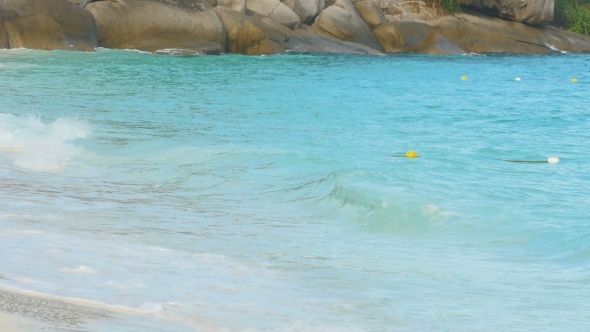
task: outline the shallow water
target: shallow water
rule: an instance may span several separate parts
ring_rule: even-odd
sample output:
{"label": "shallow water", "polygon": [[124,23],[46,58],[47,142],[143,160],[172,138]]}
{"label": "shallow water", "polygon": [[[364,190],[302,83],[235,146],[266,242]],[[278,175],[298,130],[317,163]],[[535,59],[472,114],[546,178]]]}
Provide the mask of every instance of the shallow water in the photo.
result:
{"label": "shallow water", "polygon": [[[110,310],[131,313],[130,323],[143,315],[155,316],[154,330],[176,330],[287,331],[587,331],[590,327],[590,171],[588,167],[590,57],[578,55],[540,56],[473,56],[435,57],[412,55],[377,57],[300,55],[259,57],[229,56],[185,58],[102,50],[97,53],[18,51],[0,51],[0,252],[0,284],[100,305]],[[559,164],[510,163],[504,160],[541,160],[559,156]],[[419,159],[396,158],[411,149],[419,152]],[[109,327],[111,331],[132,331],[130,326]]]}

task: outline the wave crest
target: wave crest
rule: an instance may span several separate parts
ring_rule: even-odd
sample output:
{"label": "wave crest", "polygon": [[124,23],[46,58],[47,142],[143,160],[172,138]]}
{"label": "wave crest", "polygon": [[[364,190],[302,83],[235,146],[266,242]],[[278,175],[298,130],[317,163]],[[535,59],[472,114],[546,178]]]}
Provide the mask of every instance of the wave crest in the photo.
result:
{"label": "wave crest", "polygon": [[307,202],[317,216],[335,215],[357,224],[370,231],[389,233],[399,233],[404,234],[421,233],[442,227],[454,214],[428,202],[425,197],[417,197],[405,192],[403,187],[395,188],[390,188],[381,184],[386,182],[374,175],[346,170],[334,171],[326,177],[307,182],[298,186],[283,190],[284,195],[289,196],[291,201]]}
{"label": "wave crest", "polygon": [[63,170],[71,159],[82,148],[72,143],[75,139],[87,139],[91,133],[91,127],[85,120],[68,117],[59,118],[52,122],[46,124],[42,122],[39,116],[30,115],[24,116],[17,116],[10,114],[0,113],[0,154],[6,155],[13,160],[14,165],[30,170],[51,172]]}

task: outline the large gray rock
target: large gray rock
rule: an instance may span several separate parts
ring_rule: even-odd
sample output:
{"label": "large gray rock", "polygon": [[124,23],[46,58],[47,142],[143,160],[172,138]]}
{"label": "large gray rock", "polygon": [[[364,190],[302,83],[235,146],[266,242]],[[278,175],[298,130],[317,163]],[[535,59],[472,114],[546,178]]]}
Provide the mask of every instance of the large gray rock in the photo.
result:
{"label": "large gray rock", "polygon": [[435,19],[441,16],[445,11],[431,7],[434,4],[437,8],[436,2],[428,1],[429,4],[421,0],[374,0],[374,2],[386,15],[389,22],[398,21],[426,21]]}
{"label": "large gray rock", "polygon": [[291,30],[267,18],[259,19],[241,14],[237,12],[221,7],[214,8],[226,28],[228,39],[228,51],[232,53],[238,53],[252,55],[291,53],[334,53],[357,54],[380,54],[380,52],[363,45],[322,37],[312,33],[298,29]]}
{"label": "large gray rock", "polygon": [[325,0],[284,0],[283,3],[288,7],[294,11],[300,18],[302,23],[307,24],[312,24],[314,20],[320,12],[324,9],[325,5]]}
{"label": "large gray rock", "polygon": [[388,21],[384,14],[375,3],[369,0],[362,0],[354,4],[355,8],[359,14],[371,29],[373,30],[382,24],[388,23]]}
{"label": "large gray rock", "polygon": [[156,1],[126,0],[105,0],[91,3],[86,7],[95,17],[99,27],[98,39],[99,45],[108,48],[144,50],[150,52],[155,52],[159,50],[172,49],[178,52],[184,51],[199,54],[218,53],[214,49],[226,50],[226,36],[224,27],[213,9],[205,1],[186,1],[177,6]]}
{"label": "large gray rock", "polygon": [[443,55],[466,53],[462,49],[446,38],[442,36],[432,27],[424,23],[418,22],[405,22],[396,22],[380,25],[374,32],[381,44],[384,50],[389,53],[419,53]]}
{"label": "large gray rock", "polygon": [[5,29],[2,23],[2,21],[9,19],[14,18],[18,16],[14,11],[10,10],[4,6],[2,2],[0,2],[0,49],[5,49],[9,47],[8,42],[8,37]]}
{"label": "large gray rock", "polygon": [[280,24],[290,29],[295,29],[301,24],[301,20],[295,12],[278,0],[247,0],[246,7],[247,5],[247,13],[256,18],[267,17]]}
{"label": "large gray rock", "polygon": [[317,53],[340,54],[375,55],[381,55],[382,53],[373,48],[356,43],[322,37],[310,32],[301,29],[293,30],[293,35],[285,44],[288,48],[288,53]]}
{"label": "large gray rock", "polygon": [[452,41],[458,46],[467,52],[478,53],[514,53],[537,54],[551,53],[555,51],[545,43],[546,39],[543,33],[546,29],[532,27],[518,23],[476,15],[460,14],[453,17],[446,17],[439,20],[429,22],[442,36]]}
{"label": "large gray rock", "polygon": [[317,34],[337,39],[358,43],[381,51],[381,46],[377,40],[371,29],[359,14],[350,0],[336,0],[335,4],[324,9],[316,19],[312,27]]}
{"label": "large gray rock", "polygon": [[3,23],[8,39],[8,44],[9,48],[22,48],[48,50],[54,50],[58,49],[65,50],[69,50],[70,46],[65,37],[63,31],[60,26],[56,21],[49,17],[41,15],[28,15],[5,20]]}
{"label": "large gray rock", "polygon": [[2,25],[0,21],[0,49],[5,49],[9,48],[8,40],[8,36],[3,24]]}
{"label": "large gray rock", "polygon": [[583,35],[550,27],[543,27],[542,34],[544,38],[544,43],[552,49],[556,49],[565,52],[570,52],[590,53],[590,37]]}
{"label": "large gray rock", "polygon": [[467,52],[480,53],[514,53],[537,54],[555,53],[560,51],[575,52],[590,52],[590,37],[544,26],[534,27],[519,23],[477,15],[462,13],[454,16],[442,18],[438,20],[428,22],[434,29],[444,37],[448,39]]}
{"label": "large gray rock", "polygon": [[278,30],[282,31],[288,37],[283,41],[278,42],[284,48],[286,53],[340,54],[378,55],[382,55],[382,53],[372,48],[357,43],[338,40],[331,38],[323,37],[307,30],[312,28],[306,25],[301,25],[299,29],[289,30],[269,19],[263,19],[264,22]]}
{"label": "large gray rock", "polygon": [[283,42],[288,39],[289,29],[283,27],[279,28],[266,23],[260,20],[223,7],[218,7],[214,8],[223,25],[227,34],[227,49],[228,53],[237,53],[251,55],[257,55],[282,53],[286,50],[280,46],[277,42]]}
{"label": "large gray rock", "polygon": [[4,4],[2,0],[0,0],[0,22],[4,20],[16,17],[18,14],[14,11],[7,8]]}
{"label": "large gray rock", "polygon": [[[72,50],[87,51],[94,51],[97,45],[97,26],[93,15],[88,11],[67,0],[0,0],[6,8],[16,12],[19,16],[34,15],[38,14],[49,17],[56,21],[60,26]],[[44,25],[48,27],[51,25]]]}
{"label": "large gray rock", "polygon": [[465,54],[465,51],[448,39],[444,37],[437,32],[433,31],[423,40],[420,46],[419,53],[435,55],[452,55]]}
{"label": "large gray rock", "polygon": [[246,0],[218,0],[218,6],[221,6],[241,13],[246,14],[247,11]]}
{"label": "large gray rock", "polygon": [[480,10],[484,10],[486,14],[492,11],[498,13],[499,17],[517,22],[533,24],[549,23],[553,21],[554,15],[554,0],[468,0],[467,4],[472,7]]}
{"label": "large gray rock", "polygon": [[374,32],[386,52],[409,52],[433,54],[488,53],[511,53],[540,54],[553,53],[561,51],[574,52],[590,52],[590,37],[544,26],[531,26],[476,14],[463,13],[426,22],[418,22],[398,21],[380,25]]}
{"label": "large gray rock", "polygon": [[380,26],[374,31],[375,35],[381,44],[385,52],[390,53],[402,53],[419,52],[421,43],[434,29],[430,26],[423,23],[415,22],[396,22],[385,24]]}

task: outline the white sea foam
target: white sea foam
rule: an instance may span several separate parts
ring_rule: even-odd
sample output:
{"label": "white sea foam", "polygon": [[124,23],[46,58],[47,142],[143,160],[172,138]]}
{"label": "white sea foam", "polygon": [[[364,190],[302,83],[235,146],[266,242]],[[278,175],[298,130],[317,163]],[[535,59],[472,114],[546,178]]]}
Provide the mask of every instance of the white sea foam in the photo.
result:
{"label": "white sea foam", "polygon": [[435,205],[429,204],[422,209],[422,211],[424,216],[453,216],[454,214],[453,212],[447,211],[442,210],[441,208]]}
{"label": "white sea foam", "polygon": [[170,251],[170,249],[159,247],[151,247],[149,248],[150,250],[159,251],[166,252]]}
{"label": "white sea foam", "polygon": [[48,254],[55,255],[59,255],[64,253],[64,251],[59,249],[50,249],[46,250],[39,250],[39,252],[42,252]]}
{"label": "white sea foam", "polygon": [[563,54],[568,53],[565,51],[563,51],[559,49],[553,45],[546,43],[544,43],[547,47],[554,51],[555,51],[559,52]]}
{"label": "white sea foam", "polygon": [[[13,52],[30,51],[36,51],[33,49],[24,48],[20,47],[22,48],[16,48],[4,49],[1,51],[8,52]],[[43,51],[41,50],[40,50],[38,51]]]}
{"label": "white sea foam", "polygon": [[42,282],[33,279],[25,278],[13,278],[5,276],[4,277],[3,275],[4,279],[12,281],[23,284],[41,284]]}
{"label": "white sea foam", "polygon": [[276,332],[293,332],[297,331],[306,332],[361,332],[366,330],[354,326],[348,327],[336,326],[314,325],[301,321],[299,321],[291,326],[283,329],[277,329]]}
{"label": "white sea foam", "polygon": [[[362,332],[367,330],[353,326],[347,327],[337,326],[315,325],[302,321],[296,321],[293,325],[283,328],[268,330],[264,330],[271,332]],[[248,328],[234,330],[229,328],[221,328],[217,330],[220,332],[259,332],[260,330],[248,327]]]}
{"label": "white sea foam", "polygon": [[83,265],[82,265],[77,268],[73,269],[65,268],[62,269],[63,272],[70,273],[81,274],[85,275],[90,274],[94,274],[97,272],[96,271],[87,266]]}
{"label": "white sea foam", "polygon": [[[143,51],[136,49],[122,49],[117,51],[121,51],[132,52],[142,54],[153,54],[153,53],[145,51]],[[99,51],[113,51],[115,50],[111,49],[99,47],[99,48],[96,49]]]}
{"label": "white sea foam", "polygon": [[110,281],[106,283],[107,286],[118,289],[129,289],[129,287],[115,283],[111,281]]}
{"label": "white sea foam", "polygon": [[53,295],[20,288],[0,283],[0,290],[46,299],[64,302],[94,308],[108,310],[114,312],[143,315],[154,315],[154,311],[149,311],[118,305],[113,305],[102,302],[78,298]]}
{"label": "white sea foam", "polygon": [[82,120],[66,117],[60,118],[47,124],[43,123],[39,117],[31,115],[21,117],[10,114],[0,113],[0,153],[9,155],[15,165],[29,170],[53,172],[62,170],[76,153],[82,148],[73,144],[74,140],[87,138],[91,132],[90,124]]}
{"label": "white sea foam", "polygon": [[35,65],[19,64],[0,64],[0,70],[6,70],[19,69],[26,68],[35,67]]}

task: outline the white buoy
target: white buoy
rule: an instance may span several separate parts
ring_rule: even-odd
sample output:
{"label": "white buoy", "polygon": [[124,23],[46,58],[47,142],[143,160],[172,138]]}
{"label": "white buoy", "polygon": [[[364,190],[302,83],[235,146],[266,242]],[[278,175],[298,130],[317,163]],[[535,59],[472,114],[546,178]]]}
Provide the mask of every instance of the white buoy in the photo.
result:
{"label": "white buoy", "polygon": [[521,81],[521,78],[520,77],[516,77],[515,80],[516,81]]}
{"label": "white buoy", "polygon": [[560,161],[559,158],[555,157],[551,157],[547,159],[547,162],[551,164],[554,164],[559,162]]}

